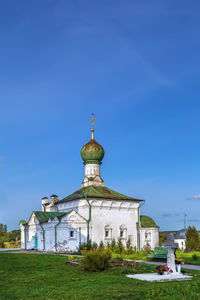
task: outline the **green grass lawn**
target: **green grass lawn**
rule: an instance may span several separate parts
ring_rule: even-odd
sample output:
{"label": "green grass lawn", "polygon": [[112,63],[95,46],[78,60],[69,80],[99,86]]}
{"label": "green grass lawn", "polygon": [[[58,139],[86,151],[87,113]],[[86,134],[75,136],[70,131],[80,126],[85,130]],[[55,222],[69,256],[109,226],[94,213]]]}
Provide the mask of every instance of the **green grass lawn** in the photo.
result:
{"label": "green grass lawn", "polygon": [[[181,252],[183,251],[177,250],[176,253],[177,257],[180,258],[184,259],[185,264],[189,264],[200,265],[200,251],[194,251],[186,253]],[[198,259],[196,260],[195,261],[192,257],[194,254],[197,255]]]}
{"label": "green grass lawn", "polygon": [[68,258],[61,256],[33,254],[8,254],[0,253],[0,299],[54,299],[130,299],[134,300],[139,299],[200,299],[200,272],[194,271],[188,271],[194,275],[193,281],[149,283],[127,278],[125,275],[127,274],[155,272],[155,266],[140,264],[138,269],[120,268],[114,268],[103,272],[95,273],[90,273],[86,272],[79,266],[70,265],[65,263]]}

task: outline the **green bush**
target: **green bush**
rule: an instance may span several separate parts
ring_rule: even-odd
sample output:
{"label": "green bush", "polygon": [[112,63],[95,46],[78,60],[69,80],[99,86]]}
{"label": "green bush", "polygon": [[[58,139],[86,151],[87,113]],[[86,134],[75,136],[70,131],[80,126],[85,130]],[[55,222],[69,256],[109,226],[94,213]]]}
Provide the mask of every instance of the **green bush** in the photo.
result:
{"label": "green bush", "polygon": [[145,254],[146,255],[152,252],[151,249],[151,247],[149,243],[147,241],[147,243],[143,248],[142,250]]}
{"label": "green bush", "polygon": [[3,240],[0,239],[0,248],[5,248],[5,246]]}
{"label": "green bush", "polygon": [[126,243],[126,254],[129,254],[127,255],[132,254],[133,254],[133,247],[132,247],[130,238],[129,238]]}
{"label": "green bush", "polygon": [[83,250],[92,250],[97,248],[98,247],[97,243],[92,243],[90,239],[87,243],[83,243],[79,245],[78,252],[81,252]]}
{"label": "green bush", "polygon": [[102,251],[105,247],[103,241],[101,241],[99,245],[99,249],[102,249]]}
{"label": "green bush", "polygon": [[114,238],[111,243],[110,248],[112,252],[116,252],[116,242]]}
{"label": "green bush", "polygon": [[124,253],[125,249],[122,242],[120,238],[118,238],[117,245],[117,253],[119,253],[121,255]]}
{"label": "green bush", "polygon": [[111,259],[111,255],[109,251],[107,250],[96,249],[92,250],[87,253],[86,254],[82,260],[82,264],[85,270],[86,270],[91,272],[102,271],[108,268],[110,259]]}
{"label": "green bush", "polygon": [[108,242],[107,241],[106,249],[110,251],[111,251],[111,244]]}
{"label": "green bush", "polygon": [[195,254],[193,254],[192,257],[193,260],[197,261],[198,260],[198,256]]}
{"label": "green bush", "polygon": [[70,261],[74,260],[74,257],[71,255],[70,255],[66,258],[68,258],[68,261]]}

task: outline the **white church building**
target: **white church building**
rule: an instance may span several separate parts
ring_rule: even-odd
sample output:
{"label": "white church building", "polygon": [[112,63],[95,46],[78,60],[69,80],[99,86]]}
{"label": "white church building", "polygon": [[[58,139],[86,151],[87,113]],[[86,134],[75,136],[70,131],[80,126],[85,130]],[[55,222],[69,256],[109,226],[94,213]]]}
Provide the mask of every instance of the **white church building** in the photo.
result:
{"label": "white church building", "polygon": [[148,245],[153,249],[159,244],[159,228],[155,223],[152,218],[140,215],[140,207],[144,204],[144,200],[138,199],[121,194],[104,186],[104,182],[100,174],[100,168],[104,154],[104,150],[102,146],[95,141],[93,125],[94,118],[92,118],[92,136],[90,141],[82,147],[81,154],[85,167],[85,176],[82,183],[82,188],[64,198],[59,200],[57,195],[52,195],[49,200],[47,197],[42,198],[42,211],[33,211],[28,221],[20,220],[21,236],[21,249],[33,249],[43,251],[55,251],[53,252],[74,251],[78,249],[79,245],[90,240],[98,244],[103,241],[105,245],[115,239],[116,241],[120,238],[125,246],[128,239],[130,239],[132,246],[140,250]]}

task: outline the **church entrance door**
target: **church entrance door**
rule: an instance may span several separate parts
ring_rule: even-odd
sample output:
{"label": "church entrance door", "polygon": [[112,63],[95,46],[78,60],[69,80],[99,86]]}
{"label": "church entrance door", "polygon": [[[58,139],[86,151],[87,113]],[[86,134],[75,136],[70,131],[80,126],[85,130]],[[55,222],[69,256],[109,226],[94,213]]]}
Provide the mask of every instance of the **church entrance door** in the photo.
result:
{"label": "church entrance door", "polygon": [[38,241],[37,232],[35,235],[35,250],[39,249],[38,248]]}

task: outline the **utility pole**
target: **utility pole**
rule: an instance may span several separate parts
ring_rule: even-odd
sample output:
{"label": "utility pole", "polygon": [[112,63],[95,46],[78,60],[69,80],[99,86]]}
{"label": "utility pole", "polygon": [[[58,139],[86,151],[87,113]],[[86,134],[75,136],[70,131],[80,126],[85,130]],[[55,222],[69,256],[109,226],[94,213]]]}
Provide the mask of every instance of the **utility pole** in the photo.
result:
{"label": "utility pole", "polygon": [[186,216],[187,216],[184,212],[184,228],[186,231]]}

